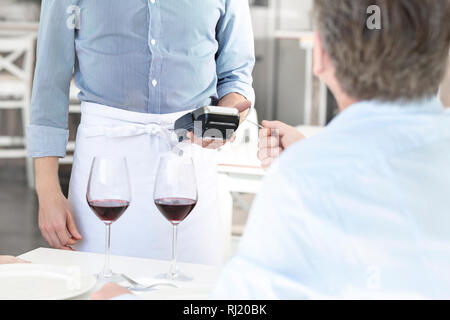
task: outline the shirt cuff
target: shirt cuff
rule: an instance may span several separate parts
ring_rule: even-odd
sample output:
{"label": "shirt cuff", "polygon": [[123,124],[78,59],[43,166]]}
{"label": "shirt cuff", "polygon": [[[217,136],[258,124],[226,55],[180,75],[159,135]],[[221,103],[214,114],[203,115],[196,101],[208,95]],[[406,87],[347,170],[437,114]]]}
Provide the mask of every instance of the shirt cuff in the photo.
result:
{"label": "shirt cuff", "polygon": [[229,82],[224,84],[218,85],[217,91],[219,100],[223,98],[225,96],[230,93],[237,93],[243,96],[249,101],[252,103],[252,107],[254,106],[255,102],[255,93],[253,88],[251,85],[241,82]]}
{"label": "shirt cuff", "polygon": [[28,156],[32,158],[51,157],[57,157],[64,158],[66,154],[66,149],[68,141],[69,135],[69,131],[67,130],[53,127],[33,125],[29,125],[27,128],[27,150]]}

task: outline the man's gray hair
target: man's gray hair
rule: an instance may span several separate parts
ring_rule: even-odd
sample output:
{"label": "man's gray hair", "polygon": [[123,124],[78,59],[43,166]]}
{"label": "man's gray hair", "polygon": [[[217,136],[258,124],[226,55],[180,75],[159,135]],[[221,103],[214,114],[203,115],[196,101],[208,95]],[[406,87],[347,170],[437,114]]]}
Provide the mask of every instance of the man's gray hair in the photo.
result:
{"label": "man's gray hair", "polygon": [[[358,99],[374,99],[391,101],[402,99],[415,99],[435,95],[444,76],[448,59],[450,40],[450,0],[315,0],[315,13],[316,23],[325,49],[329,55],[336,70],[336,76],[342,88],[348,95]],[[369,19],[368,8],[375,5],[380,8],[380,29],[368,29],[367,19]]]}

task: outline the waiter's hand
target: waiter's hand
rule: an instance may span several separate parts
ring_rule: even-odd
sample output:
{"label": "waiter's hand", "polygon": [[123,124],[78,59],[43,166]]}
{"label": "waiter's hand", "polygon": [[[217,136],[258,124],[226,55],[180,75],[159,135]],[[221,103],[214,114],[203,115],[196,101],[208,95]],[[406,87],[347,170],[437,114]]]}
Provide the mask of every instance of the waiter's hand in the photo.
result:
{"label": "waiter's hand", "polygon": [[3,264],[14,264],[27,263],[31,263],[28,261],[24,260],[11,256],[0,256],[0,265]]}
{"label": "waiter's hand", "polygon": [[262,124],[264,128],[260,130],[259,134],[258,157],[261,162],[263,168],[267,169],[280,154],[284,150],[296,142],[305,138],[297,129],[279,121],[263,121]]}
{"label": "waiter's hand", "polygon": [[[219,102],[218,106],[224,107],[232,105],[240,112],[241,124],[243,120],[244,120],[248,113],[248,111],[251,106],[251,102],[247,100],[242,96],[238,94],[233,93],[226,96]],[[188,132],[187,136],[191,141],[191,143],[194,143],[208,149],[215,149],[219,148],[228,142],[233,142],[235,139],[235,133],[229,141],[223,140],[219,140],[195,137],[194,132]]]}
{"label": "waiter's hand", "polygon": [[35,158],[36,191],[38,195],[39,205],[39,227],[43,236],[52,247],[58,249],[72,250],[71,246],[82,239],[76,227],[68,201],[64,196],[61,190],[58,175],[58,157]]}
{"label": "waiter's hand", "polygon": [[39,197],[39,227],[43,236],[52,247],[57,249],[72,250],[71,246],[77,243],[82,238],[77,229],[73,217],[68,201],[61,192],[58,192],[53,194],[48,194]]}

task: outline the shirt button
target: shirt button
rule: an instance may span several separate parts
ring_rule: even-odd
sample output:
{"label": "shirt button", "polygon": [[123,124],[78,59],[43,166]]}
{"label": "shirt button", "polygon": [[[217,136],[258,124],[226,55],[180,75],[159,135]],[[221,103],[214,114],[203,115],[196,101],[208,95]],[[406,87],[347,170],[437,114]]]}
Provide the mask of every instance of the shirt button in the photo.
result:
{"label": "shirt button", "polygon": [[152,84],[155,88],[157,84],[157,82],[158,81],[154,80],[153,79]]}
{"label": "shirt button", "polygon": [[153,38],[151,41],[152,46],[153,45],[157,44],[156,43],[156,42]]}

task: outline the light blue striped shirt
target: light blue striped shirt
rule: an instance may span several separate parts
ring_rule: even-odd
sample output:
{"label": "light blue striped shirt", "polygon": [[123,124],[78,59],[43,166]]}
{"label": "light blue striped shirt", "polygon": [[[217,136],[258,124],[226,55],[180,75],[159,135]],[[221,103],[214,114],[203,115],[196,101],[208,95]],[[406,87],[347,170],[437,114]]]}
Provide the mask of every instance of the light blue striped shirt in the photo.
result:
{"label": "light blue striped shirt", "polygon": [[304,140],[289,148],[272,167],[253,206],[238,253],[225,268],[213,298],[228,299],[326,299],[364,298],[400,299],[417,298],[450,299],[450,112],[445,111],[437,99],[402,104],[367,101],[356,103],[341,113],[322,133]]}
{"label": "light blue striped shirt", "polygon": [[74,70],[76,86],[81,90],[78,99],[136,112],[162,114],[177,112],[213,104],[229,93],[236,92],[254,103],[254,94],[251,75],[255,59],[252,27],[248,1],[243,0],[43,0],[42,8],[31,108],[31,120],[27,130],[29,155],[33,157],[64,156],[68,137],[68,119],[69,87]]}

